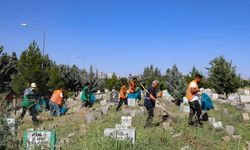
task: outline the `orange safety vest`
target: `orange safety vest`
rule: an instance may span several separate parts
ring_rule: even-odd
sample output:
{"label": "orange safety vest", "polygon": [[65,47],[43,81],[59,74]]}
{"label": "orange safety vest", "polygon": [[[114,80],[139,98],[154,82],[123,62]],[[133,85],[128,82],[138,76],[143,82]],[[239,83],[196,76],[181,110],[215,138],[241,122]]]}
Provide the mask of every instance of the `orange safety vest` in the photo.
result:
{"label": "orange safety vest", "polygon": [[120,91],[120,99],[126,99],[126,97],[127,91],[126,86],[122,86],[121,90]]}
{"label": "orange safety vest", "polygon": [[60,90],[55,90],[53,93],[52,97],[51,98],[52,101],[59,105],[62,105],[63,97],[61,97],[62,91]]}
{"label": "orange safety vest", "polygon": [[135,84],[132,80],[130,83],[129,93],[135,93],[135,87],[136,89]]}
{"label": "orange safety vest", "polygon": [[195,95],[195,93],[194,95],[191,91],[191,86],[190,88],[191,84],[191,83],[195,82],[197,86],[196,87],[197,91],[199,89],[198,85],[194,79],[193,81],[189,83],[186,93],[186,97],[188,100],[192,100]]}

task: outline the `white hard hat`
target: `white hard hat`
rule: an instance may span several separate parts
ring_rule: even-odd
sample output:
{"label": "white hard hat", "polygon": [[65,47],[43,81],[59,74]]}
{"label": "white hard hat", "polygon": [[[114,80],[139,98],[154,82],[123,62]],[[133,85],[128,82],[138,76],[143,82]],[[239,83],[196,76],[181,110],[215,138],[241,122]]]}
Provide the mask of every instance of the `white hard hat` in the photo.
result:
{"label": "white hard hat", "polygon": [[37,88],[36,83],[32,83],[31,86],[31,88],[36,88],[36,86]]}

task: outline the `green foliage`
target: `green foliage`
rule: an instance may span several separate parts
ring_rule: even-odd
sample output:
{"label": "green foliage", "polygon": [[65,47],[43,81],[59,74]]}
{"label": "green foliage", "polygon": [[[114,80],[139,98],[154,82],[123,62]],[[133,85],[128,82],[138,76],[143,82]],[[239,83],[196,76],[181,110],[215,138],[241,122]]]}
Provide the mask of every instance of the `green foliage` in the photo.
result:
{"label": "green foliage", "polygon": [[60,65],[59,68],[59,73],[61,74],[61,78],[62,78],[65,85],[65,88],[70,91],[76,91],[81,89],[83,80],[84,80],[83,77],[86,76],[86,71],[82,71],[74,65],[71,67],[67,65]]}
{"label": "green foliage", "polygon": [[160,69],[158,67],[154,67],[153,65],[150,66],[145,68],[143,74],[144,82],[146,86],[148,86],[152,84],[152,81],[157,80],[161,82],[162,77]]}
{"label": "green foliage", "polygon": [[47,84],[47,87],[49,87],[51,91],[52,91],[65,86],[64,84],[63,77],[62,79],[61,75],[59,71],[59,69],[54,63],[54,65],[50,67],[49,72],[49,80]]}
{"label": "green foliage", "polygon": [[12,147],[16,144],[12,143],[14,142],[14,137],[11,132],[9,126],[8,126],[6,118],[7,118],[7,109],[6,111],[7,105],[5,98],[4,100],[5,95],[3,94],[1,94],[0,97],[0,148],[1,150],[8,149],[15,149]]}
{"label": "green foliage", "polygon": [[13,90],[18,94],[22,94],[25,88],[27,88],[31,83],[35,82],[38,86],[39,94],[44,95],[48,94],[48,90],[46,86],[49,78],[48,71],[49,71],[50,61],[48,57],[48,56],[43,57],[41,54],[40,50],[35,41],[33,41],[25,51],[23,51],[17,64],[17,70],[18,72],[13,81]]}
{"label": "green foliage", "polygon": [[165,82],[167,87],[167,89],[169,93],[176,101],[180,101],[185,96],[187,85],[183,75],[180,73],[176,65],[174,65],[171,69],[167,69],[166,74],[164,78],[165,78]]}
{"label": "green foliage", "polygon": [[87,76],[86,81],[89,82],[90,86],[88,87],[90,87],[89,89],[90,91],[88,92],[92,93],[97,92],[99,90],[104,90],[104,80],[99,78],[98,74],[98,70],[97,69],[95,74],[93,67],[94,66],[90,66],[90,70],[88,75],[87,73]]}
{"label": "green foliage", "polygon": [[3,53],[4,49],[4,47],[2,46],[0,46],[0,84],[0,92],[2,92],[6,91],[9,86],[10,88],[10,85],[12,81],[13,76],[16,74],[17,70],[16,71],[17,61],[16,53],[12,53],[12,55],[8,55],[7,53]]}
{"label": "green foliage", "polygon": [[112,89],[116,89],[117,91],[117,88],[115,88],[116,83],[118,82],[118,78],[116,74],[114,72],[111,78],[105,78],[105,88],[111,91]]}
{"label": "green foliage", "polygon": [[210,68],[208,68],[208,72],[209,76],[208,80],[210,83],[212,88],[214,88],[218,94],[224,94],[224,93],[228,95],[228,94],[237,92],[237,91],[240,86],[240,77],[236,72],[236,67],[232,65],[232,62],[229,62],[222,56],[218,57],[217,57],[210,62]]}
{"label": "green foliage", "polygon": [[241,78],[240,85],[241,88],[250,87],[250,80],[242,79]]}

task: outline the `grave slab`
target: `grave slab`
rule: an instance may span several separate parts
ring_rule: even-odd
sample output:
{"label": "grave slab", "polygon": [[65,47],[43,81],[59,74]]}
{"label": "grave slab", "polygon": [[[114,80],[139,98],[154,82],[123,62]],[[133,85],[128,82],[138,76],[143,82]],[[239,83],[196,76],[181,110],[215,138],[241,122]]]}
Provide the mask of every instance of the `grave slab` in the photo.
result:
{"label": "grave slab", "polygon": [[242,113],[242,116],[244,121],[248,121],[249,119],[249,114],[247,113]]}
{"label": "grave slab", "polygon": [[226,131],[228,135],[228,136],[233,137],[235,130],[234,126],[228,126],[230,125],[226,126]]}

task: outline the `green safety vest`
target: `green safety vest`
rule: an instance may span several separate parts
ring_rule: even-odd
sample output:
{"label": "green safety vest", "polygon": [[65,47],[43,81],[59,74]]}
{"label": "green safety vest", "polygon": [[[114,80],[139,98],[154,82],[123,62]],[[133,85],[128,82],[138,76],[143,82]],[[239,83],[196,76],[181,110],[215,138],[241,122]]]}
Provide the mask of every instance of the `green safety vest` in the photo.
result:
{"label": "green safety vest", "polygon": [[86,85],[83,89],[81,97],[82,102],[83,101],[89,101],[90,95],[88,92],[88,88]]}
{"label": "green safety vest", "polygon": [[25,107],[30,107],[34,105],[36,100],[36,96],[35,92],[31,89],[26,89],[23,97],[22,106]]}

